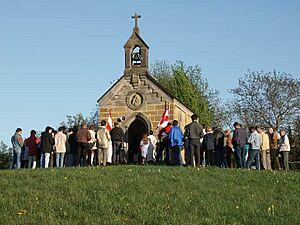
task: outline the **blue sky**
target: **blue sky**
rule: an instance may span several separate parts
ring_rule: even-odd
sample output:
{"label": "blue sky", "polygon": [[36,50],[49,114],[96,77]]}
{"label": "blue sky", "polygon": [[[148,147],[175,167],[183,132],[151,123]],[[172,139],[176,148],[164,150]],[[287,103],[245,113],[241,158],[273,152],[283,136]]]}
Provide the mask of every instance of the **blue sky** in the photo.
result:
{"label": "blue sky", "polygon": [[187,65],[198,65],[202,68],[204,77],[208,79],[210,87],[220,91],[220,96],[226,99],[231,97],[226,90],[237,86],[237,79],[248,70],[280,71],[290,73],[296,78],[300,78],[300,1],[241,1],[174,1],[142,1],[52,0],[0,0],[0,139],[8,143],[16,127],[23,127],[24,137],[28,137],[30,129],[42,130],[48,125],[56,127],[67,115],[82,112],[87,115],[95,105],[98,98],[111,86],[111,82],[122,75],[124,67],[124,55],[123,46],[131,34],[134,23],[130,16],[137,12],[142,16],[139,22],[142,37],[150,47],[149,59],[151,64],[156,60],[167,60],[172,63],[179,59],[184,61]]}

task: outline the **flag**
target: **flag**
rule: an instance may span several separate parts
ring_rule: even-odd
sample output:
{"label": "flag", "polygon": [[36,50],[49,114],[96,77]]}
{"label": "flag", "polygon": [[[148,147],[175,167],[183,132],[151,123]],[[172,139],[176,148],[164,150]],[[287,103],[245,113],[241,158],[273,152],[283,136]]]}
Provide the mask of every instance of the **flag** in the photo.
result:
{"label": "flag", "polygon": [[113,127],[112,120],[112,115],[111,110],[110,108],[108,116],[108,120],[106,121],[108,121],[107,128],[110,132],[111,131]]}
{"label": "flag", "polygon": [[[112,153],[113,151],[112,146],[112,142],[110,139],[109,146],[107,156],[107,161],[108,163],[112,163]],[[109,131],[109,133],[112,129],[113,128],[112,117],[111,109],[109,109],[108,120],[107,118],[108,123],[107,124],[107,128]]]}
{"label": "flag", "polygon": [[161,130],[161,129],[166,127],[168,123],[169,119],[169,107],[166,107],[164,112],[159,122],[157,127],[157,131]]}

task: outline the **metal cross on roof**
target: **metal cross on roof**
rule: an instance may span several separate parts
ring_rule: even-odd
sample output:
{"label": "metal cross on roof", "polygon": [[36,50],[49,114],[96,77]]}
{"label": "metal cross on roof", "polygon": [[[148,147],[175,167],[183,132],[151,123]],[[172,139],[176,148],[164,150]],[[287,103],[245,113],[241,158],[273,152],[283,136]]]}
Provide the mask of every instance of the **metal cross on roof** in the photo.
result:
{"label": "metal cross on roof", "polygon": [[138,15],[136,12],[135,15],[130,18],[135,19],[135,27],[138,27],[137,24],[139,18],[141,18],[141,15]]}

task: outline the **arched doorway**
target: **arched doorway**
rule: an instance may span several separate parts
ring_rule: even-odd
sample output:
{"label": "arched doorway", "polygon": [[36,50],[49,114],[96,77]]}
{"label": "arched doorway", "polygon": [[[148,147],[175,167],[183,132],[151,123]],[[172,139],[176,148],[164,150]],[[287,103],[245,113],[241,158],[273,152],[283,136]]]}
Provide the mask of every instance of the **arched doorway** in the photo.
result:
{"label": "arched doorway", "polygon": [[131,123],[128,129],[128,161],[132,163],[135,162],[137,162],[137,156],[139,152],[140,140],[141,142],[142,136],[145,132],[146,133],[148,134],[149,130],[148,126],[146,122],[142,117],[138,116],[136,116],[135,120]]}

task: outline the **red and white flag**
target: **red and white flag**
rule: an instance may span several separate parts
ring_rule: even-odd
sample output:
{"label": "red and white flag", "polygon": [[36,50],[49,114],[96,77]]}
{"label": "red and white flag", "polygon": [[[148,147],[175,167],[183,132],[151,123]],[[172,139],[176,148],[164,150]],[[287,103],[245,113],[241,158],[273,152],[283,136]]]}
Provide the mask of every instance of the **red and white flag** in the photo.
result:
{"label": "red and white flag", "polygon": [[107,121],[108,121],[107,125],[107,129],[110,131],[111,131],[113,127],[112,120],[112,116],[111,109],[109,109],[109,112]]}
{"label": "red and white flag", "polygon": [[[107,124],[107,128],[109,131],[109,133],[112,129],[113,128],[112,117],[111,109],[109,109],[108,120],[107,118],[108,123]],[[107,156],[107,162],[110,163],[112,162],[112,140],[111,142],[110,140],[109,145]]]}
{"label": "red and white flag", "polygon": [[169,121],[169,107],[166,107],[164,112],[159,122],[157,127],[157,131],[161,130],[161,129],[166,127]]}

